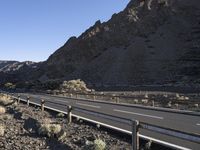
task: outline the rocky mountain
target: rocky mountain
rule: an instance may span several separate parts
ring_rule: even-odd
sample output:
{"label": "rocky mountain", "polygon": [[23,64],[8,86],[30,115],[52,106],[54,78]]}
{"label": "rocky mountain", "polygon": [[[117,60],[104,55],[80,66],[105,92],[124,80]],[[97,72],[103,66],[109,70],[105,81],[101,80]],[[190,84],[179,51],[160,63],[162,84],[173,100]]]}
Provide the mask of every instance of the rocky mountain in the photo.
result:
{"label": "rocky mountain", "polygon": [[24,70],[26,68],[30,69],[31,68],[35,68],[39,67],[37,65],[37,63],[29,61],[22,62],[14,61],[0,61],[0,72],[8,73],[13,72],[17,72],[21,70]]}
{"label": "rocky mountain", "polygon": [[16,61],[0,61],[0,82],[5,82],[9,81],[12,82],[25,81],[33,78],[32,73],[37,70],[38,70],[41,63],[37,63],[29,61],[20,62]]}
{"label": "rocky mountain", "polygon": [[[72,37],[60,48],[53,54],[35,70],[32,73],[32,79],[47,80],[56,79],[69,80],[78,78],[83,80],[87,83],[95,84],[114,85],[131,85],[174,84],[181,84],[200,83],[200,0],[131,0],[125,9],[119,13],[113,15],[109,21],[101,23],[99,20],[90,28],[78,37]],[[0,69],[3,70],[13,70],[18,69],[18,66],[12,67],[5,67],[8,69]],[[24,67],[31,66],[35,66],[31,64]]]}
{"label": "rocky mountain", "polygon": [[74,37],[70,38],[65,45],[59,49],[46,61],[43,69],[47,78],[61,78],[70,79],[79,78],[89,83],[116,85],[155,84],[172,83],[182,83],[199,82],[200,76],[200,0],[131,0],[127,7],[123,11],[118,14],[114,14],[110,20],[102,23],[98,21],[78,38]]}

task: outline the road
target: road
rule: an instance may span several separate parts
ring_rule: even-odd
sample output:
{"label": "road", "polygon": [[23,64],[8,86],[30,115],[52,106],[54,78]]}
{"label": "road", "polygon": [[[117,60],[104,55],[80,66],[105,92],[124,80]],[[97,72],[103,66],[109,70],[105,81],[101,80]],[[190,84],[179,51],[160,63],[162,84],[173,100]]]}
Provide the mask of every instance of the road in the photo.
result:
{"label": "road", "polygon": [[[72,98],[58,97],[42,94],[36,94],[20,93],[20,94],[22,99],[26,99],[27,95],[31,97],[31,101],[40,104],[41,99],[62,104],[60,105],[56,105],[47,102],[45,105],[49,107],[64,111],[68,111],[65,105],[69,105],[81,108],[88,110],[116,116],[127,119],[134,119],[151,124],[176,130],[183,131],[189,133],[194,133],[200,135],[200,115],[193,115],[185,113],[180,113],[182,112],[177,113],[172,111],[165,111],[158,109],[150,109],[147,107],[143,107],[123,105],[94,101],[83,99],[76,99]],[[200,143],[196,143],[192,142],[161,134],[150,131],[144,129],[140,129],[140,134],[157,139],[171,143],[180,146],[190,149],[199,150],[200,148]],[[125,124],[114,121],[96,117],[96,116],[85,114],[84,112],[80,112],[75,110],[73,114],[81,116],[97,121],[104,123],[126,130],[131,131],[130,125]],[[18,93],[16,93],[15,97]]]}

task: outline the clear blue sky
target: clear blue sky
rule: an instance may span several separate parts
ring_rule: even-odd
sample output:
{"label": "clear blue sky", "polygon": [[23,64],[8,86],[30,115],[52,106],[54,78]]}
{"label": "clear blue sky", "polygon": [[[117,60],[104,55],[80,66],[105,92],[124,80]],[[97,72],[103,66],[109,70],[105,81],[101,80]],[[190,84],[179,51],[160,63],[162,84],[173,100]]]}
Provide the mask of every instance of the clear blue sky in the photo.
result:
{"label": "clear blue sky", "polygon": [[106,21],[111,17],[113,13],[116,13],[123,10],[126,6],[130,0],[0,0],[0,60],[14,60],[23,61],[27,60],[36,61],[43,61],[47,59],[49,55],[53,53],[57,49],[61,46],[67,41],[69,37],[74,36],[78,36],[88,28],[94,24],[97,20]]}

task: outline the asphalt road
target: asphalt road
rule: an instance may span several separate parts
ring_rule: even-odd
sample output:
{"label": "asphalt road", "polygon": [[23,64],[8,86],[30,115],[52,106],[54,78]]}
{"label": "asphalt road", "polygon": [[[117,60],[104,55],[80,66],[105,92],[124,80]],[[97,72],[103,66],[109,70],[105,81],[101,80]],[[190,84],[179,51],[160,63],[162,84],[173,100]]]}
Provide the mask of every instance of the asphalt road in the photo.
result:
{"label": "asphalt road", "polygon": [[[62,105],[57,105],[47,102],[45,105],[52,108],[58,109],[64,111],[68,111],[65,105],[69,105],[81,108],[92,111],[111,115],[116,116],[127,119],[134,119],[151,124],[176,130],[183,131],[189,133],[194,133],[200,135],[200,115],[193,115],[185,113],[179,113],[168,111],[163,111],[155,109],[150,109],[143,107],[138,107],[122,105],[115,104],[102,102],[83,100],[85,99],[79,99],[59,97],[52,96],[48,95],[38,94],[28,94],[20,93],[22,99],[26,99],[27,95],[31,97],[30,101],[40,104],[41,99],[61,104]],[[189,149],[200,150],[200,143],[196,143],[192,142],[161,134],[145,130],[147,129],[141,129],[140,134],[154,138],[187,148]],[[91,114],[86,114],[82,112],[74,110],[73,113],[74,114],[88,118],[97,121],[101,122],[130,131],[131,131],[131,126],[125,123],[120,123],[116,121],[94,116]]]}

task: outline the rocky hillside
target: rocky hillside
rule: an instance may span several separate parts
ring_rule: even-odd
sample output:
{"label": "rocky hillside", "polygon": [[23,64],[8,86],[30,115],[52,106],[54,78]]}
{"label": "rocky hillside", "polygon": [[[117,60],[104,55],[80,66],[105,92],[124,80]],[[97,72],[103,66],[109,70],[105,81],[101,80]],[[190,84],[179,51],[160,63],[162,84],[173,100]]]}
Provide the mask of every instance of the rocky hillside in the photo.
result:
{"label": "rocky hillside", "polygon": [[[43,63],[39,65],[38,69],[28,72],[28,76],[32,75],[31,79],[49,80],[54,79],[70,80],[79,78],[88,83],[103,85],[137,85],[168,84],[182,84],[200,83],[200,0],[194,0],[131,0],[127,6],[122,12],[113,15],[109,21],[101,23],[99,20],[90,28],[78,37],[72,37]],[[21,65],[12,65],[12,67],[4,67],[0,70],[14,70],[21,68],[32,68],[35,64],[27,65]],[[25,75],[20,77],[24,79]]]}
{"label": "rocky hillside", "polygon": [[36,70],[38,70],[41,63],[37,63],[29,61],[22,62],[14,61],[0,61],[0,82],[4,82],[9,81],[14,82],[27,80],[33,77],[33,75],[29,73],[33,73]]}
{"label": "rocky hillside", "polygon": [[24,70],[26,68],[37,68],[38,66],[38,64],[34,62],[28,61],[23,62],[13,61],[0,61],[0,72],[8,73],[9,72],[16,72],[22,70]]}
{"label": "rocky hillside", "polygon": [[46,61],[43,69],[45,73],[45,77],[52,78],[63,78],[67,79],[80,78],[89,83],[116,85],[147,84],[182,83],[199,82],[200,76],[200,4],[200,0],[148,0],[144,1],[138,0],[132,0],[124,10],[118,14],[114,14],[111,19],[107,22],[102,23],[98,21],[78,38],[74,37],[71,38]]}

